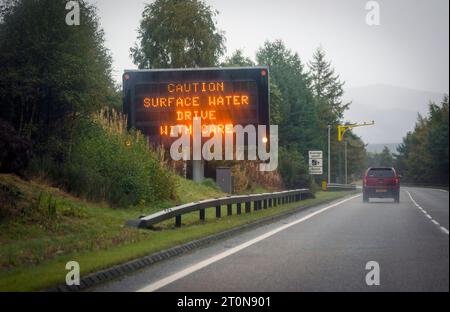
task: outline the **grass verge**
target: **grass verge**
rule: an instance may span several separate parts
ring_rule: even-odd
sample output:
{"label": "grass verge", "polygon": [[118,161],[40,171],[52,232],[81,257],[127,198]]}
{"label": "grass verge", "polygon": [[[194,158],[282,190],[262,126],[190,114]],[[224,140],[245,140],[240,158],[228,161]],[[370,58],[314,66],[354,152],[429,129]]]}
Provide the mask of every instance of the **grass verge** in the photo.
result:
{"label": "grass verge", "polygon": [[[0,176],[0,184],[16,188],[20,198],[36,197],[31,203],[20,218],[0,223],[0,291],[36,291],[64,283],[66,274],[65,265],[68,261],[78,261],[83,275],[175,246],[264,218],[276,215],[300,206],[316,204],[344,196],[349,193],[318,193],[316,198],[293,204],[286,205],[236,216],[236,207],[233,207],[234,216],[226,217],[226,207],[222,207],[224,218],[215,219],[215,208],[207,209],[206,216],[207,222],[201,224],[196,213],[183,216],[183,228],[175,229],[173,221],[161,223],[156,231],[131,229],[124,227],[124,222],[141,214],[148,214],[174,204],[172,203],[162,203],[158,206],[119,210],[80,201],[60,191],[36,182],[23,182],[12,176]],[[212,188],[186,180],[180,180],[179,187],[180,196],[176,202],[188,202],[201,199],[222,196],[220,192]],[[48,197],[57,202],[55,209],[48,209]],[[40,206],[33,201],[40,201]],[[42,196],[43,192],[48,195]]]}

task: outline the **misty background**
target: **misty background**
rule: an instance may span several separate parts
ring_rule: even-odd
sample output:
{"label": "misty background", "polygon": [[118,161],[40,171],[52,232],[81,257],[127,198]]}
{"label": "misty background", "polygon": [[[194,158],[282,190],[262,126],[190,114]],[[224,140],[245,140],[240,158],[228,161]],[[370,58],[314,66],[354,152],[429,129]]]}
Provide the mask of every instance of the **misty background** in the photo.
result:
{"label": "misty background", "polygon": [[[378,150],[387,143],[393,149],[414,126],[418,113],[426,114],[429,101],[440,102],[444,94],[449,94],[449,2],[445,0],[379,0],[381,19],[379,26],[367,26],[366,20],[367,11],[365,7],[368,1],[362,0],[335,1],[331,0],[285,0],[269,1],[247,0],[205,0],[211,7],[219,11],[217,18],[218,28],[225,32],[227,40],[227,56],[237,49],[242,49],[246,55],[254,59],[256,51],[267,40],[282,39],[290,49],[298,53],[305,64],[310,60],[315,49],[320,46],[326,51],[328,59],[346,83],[344,100],[353,102],[344,119],[351,122],[376,121],[376,126],[354,130],[369,145],[369,150]],[[152,1],[136,0],[89,0],[97,6],[102,26],[105,31],[106,45],[111,51],[114,62],[114,75],[119,83],[124,70],[136,68],[129,56],[129,50],[136,42],[137,30],[145,4]]]}

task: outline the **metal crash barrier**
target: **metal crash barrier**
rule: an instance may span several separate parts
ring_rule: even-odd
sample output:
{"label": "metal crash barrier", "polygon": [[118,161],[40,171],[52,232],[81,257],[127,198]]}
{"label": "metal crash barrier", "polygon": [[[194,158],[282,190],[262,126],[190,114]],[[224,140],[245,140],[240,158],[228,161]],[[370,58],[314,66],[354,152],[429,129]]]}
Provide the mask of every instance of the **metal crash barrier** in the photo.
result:
{"label": "metal crash barrier", "polygon": [[205,221],[206,215],[205,210],[209,208],[216,208],[216,218],[222,218],[222,206],[227,206],[227,215],[231,217],[233,210],[233,205],[236,205],[236,210],[238,215],[244,213],[251,213],[252,203],[253,201],[253,210],[256,211],[273,207],[280,205],[296,202],[310,198],[314,198],[314,194],[308,189],[298,189],[287,191],[249,195],[230,196],[221,198],[205,200],[182,205],[172,208],[166,209],[157,213],[135,220],[131,220],[127,222],[127,226],[141,228],[148,228],[156,224],[175,217],[175,226],[180,228],[182,215],[198,211],[200,220]]}

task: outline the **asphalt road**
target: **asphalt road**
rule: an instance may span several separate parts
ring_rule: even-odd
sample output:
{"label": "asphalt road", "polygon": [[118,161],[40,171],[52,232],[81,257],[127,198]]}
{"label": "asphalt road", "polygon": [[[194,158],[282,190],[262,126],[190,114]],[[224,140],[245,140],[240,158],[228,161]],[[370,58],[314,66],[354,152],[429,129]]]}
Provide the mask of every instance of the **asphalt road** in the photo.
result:
{"label": "asphalt road", "polygon": [[[361,195],[310,209],[283,220],[254,230],[185,255],[168,260],[92,290],[95,291],[166,291],[185,292],[206,291],[210,292],[273,291],[295,292],[300,291],[449,291],[449,195],[447,191],[415,188],[403,188],[401,194],[401,204],[396,204],[387,199],[375,200],[363,205]],[[379,263],[379,285],[367,286],[366,277],[370,270],[365,267],[370,260]]]}

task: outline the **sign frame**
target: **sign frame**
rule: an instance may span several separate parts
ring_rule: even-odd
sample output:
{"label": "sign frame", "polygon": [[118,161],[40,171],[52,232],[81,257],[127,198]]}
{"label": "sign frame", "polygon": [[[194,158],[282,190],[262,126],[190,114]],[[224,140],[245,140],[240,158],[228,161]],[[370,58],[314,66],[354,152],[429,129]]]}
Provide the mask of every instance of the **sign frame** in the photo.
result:
{"label": "sign frame", "polygon": [[155,121],[141,122],[136,122],[137,116],[136,105],[137,101],[136,92],[136,86],[143,85],[177,83],[191,83],[195,81],[203,81],[207,82],[220,81],[225,81],[231,83],[242,80],[251,81],[255,81],[257,95],[256,104],[257,108],[256,116],[251,116],[258,121],[245,124],[241,122],[235,124],[241,124],[245,127],[247,125],[252,124],[256,126],[261,125],[266,125],[268,129],[270,125],[269,72],[269,68],[265,66],[256,66],[254,67],[203,68],[171,69],[128,70],[123,73],[123,111],[128,117],[128,127],[140,130],[146,135],[151,143],[160,144],[164,141],[162,135],[148,135],[148,131],[142,130],[149,124],[148,128],[153,127],[157,124],[162,125],[162,120]]}

